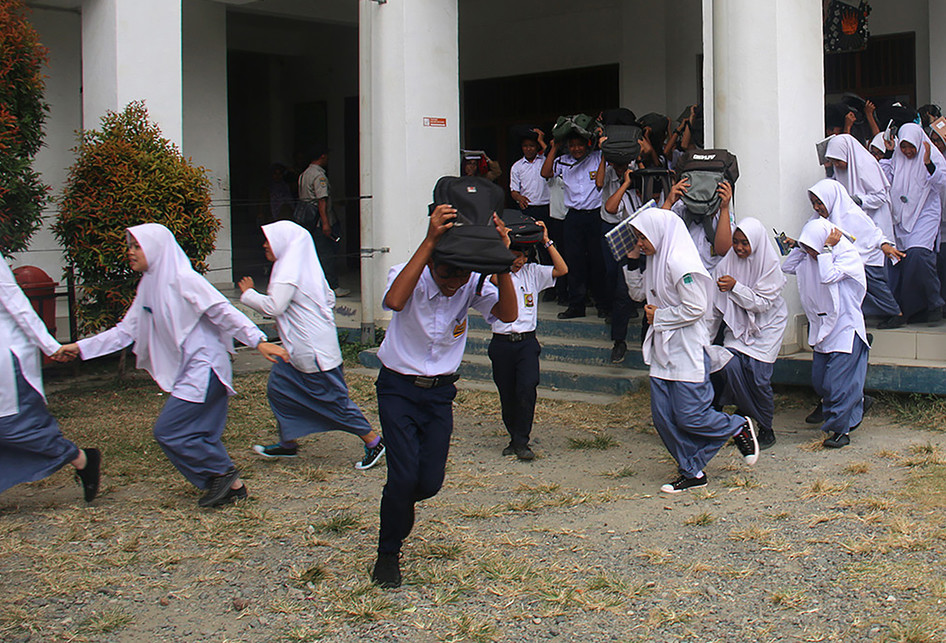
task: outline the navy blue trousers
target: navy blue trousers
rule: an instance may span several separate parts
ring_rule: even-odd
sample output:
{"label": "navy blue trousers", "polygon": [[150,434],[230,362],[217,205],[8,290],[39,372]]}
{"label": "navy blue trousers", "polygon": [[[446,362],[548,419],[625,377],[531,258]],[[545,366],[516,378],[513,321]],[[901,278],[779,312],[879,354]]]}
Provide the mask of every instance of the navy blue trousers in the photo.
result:
{"label": "navy blue trousers", "polygon": [[711,380],[714,386],[715,394],[714,406],[720,407],[732,404],[737,406],[737,414],[751,417],[757,421],[760,429],[772,430],[774,411],[774,393],[770,382],[775,364],[763,362],[729,348],[734,357],[719,371],[711,375]]}
{"label": "navy blue trousers", "polygon": [[227,417],[228,395],[226,389],[212,370],[204,403],[190,402],[171,396],[162,409],[153,428],[153,435],[168,458],[186,479],[200,489],[205,489],[212,477],[222,475],[234,466],[222,441]]}
{"label": "navy blue trousers", "polygon": [[494,337],[489,344],[488,353],[492,363],[493,379],[497,387],[501,402],[503,422],[508,433],[513,446],[528,446],[533,422],[537,395],[536,390],[540,378],[539,359],[541,348],[534,335],[519,342],[510,342]]}
{"label": "navy blue trousers", "polygon": [[15,373],[19,412],[13,415],[0,418],[0,492],[21,483],[41,480],[55,472],[79,456],[79,448],[63,436],[56,421],[49,412],[42,396],[29,383],[22,374],[17,356],[11,354]]}
{"label": "navy blue trousers", "polygon": [[941,287],[936,268],[936,257],[933,252],[924,248],[907,248],[905,257],[893,267],[894,281],[892,285],[897,301],[904,316],[908,319],[917,314],[941,309],[945,302],[940,293]]}
{"label": "navy blue trousers", "polygon": [[863,415],[863,392],[868,363],[869,348],[859,337],[855,336],[851,353],[832,352],[828,353],[814,352],[812,364],[812,385],[816,392],[822,398],[824,423],[820,429],[829,434],[837,433],[848,434],[851,428],[861,422]]}
{"label": "navy blue trousers", "polygon": [[380,512],[379,554],[398,554],[404,540],[413,529],[416,502],[432,497],[441,489],[445,474],[445,468],[453,426],[452,403],[456,395],[456,387],[452,384],[426,389],[417,387],[402,376],[383,367],[376,382],[379,416],[386,447],[387,480],[383,489]]}
{"label": "navy blue trousers", "polygon": [[864,315],[877,315],[894,316],[899,315],[901,311],[888,282],[888,274],[885,266],[865,266],[865,273],[867,285],[867,290],[862,305],[862,311]]}
{"label": "navy blue trousers", "polygon": [[601,243],[600,213],[599,209],[581,210],[570,208],[564,221],[564,258],[568,266],[568,307],[584,309],[587,292],[591,289],[598,310],[610,310],[610,296],[604,284],[604,268]]}
{"label": "navy blue trousers", "polygon": [[605,235],[617,225],[601,221],[601,250],[604,263],[605,277],[605,286],[610,294],[611,299],[611,341],[626,341],[629,322],[636,308],[636,303],[631,299],[621,266],[615,259],[608,246]]}

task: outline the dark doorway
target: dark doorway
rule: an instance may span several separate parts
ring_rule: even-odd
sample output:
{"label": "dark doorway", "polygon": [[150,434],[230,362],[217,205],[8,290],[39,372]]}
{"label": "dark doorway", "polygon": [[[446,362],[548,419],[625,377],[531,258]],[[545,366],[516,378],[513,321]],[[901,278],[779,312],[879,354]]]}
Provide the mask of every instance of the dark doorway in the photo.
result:
{"label": "dark doorway", "polygon": [[359,96],[346,97],[344,104],[345,176],[344,210],[345,240],[345,265],[352,270],[360,270],[360,139],[359,116]]}
{"label": "dark doorway", "polygon": [[582,113],[597,115],[601,110],[619,106],[619,64],[600,66],[524,75],[468,81],[463,84],[464,127],[463,146],[467,149],[483,150],[503,167],[503,174],[498,181],[508,192],[508,170],[521,155],[519,142],[509,135],[513,125],[533,124],[549,134],[559,115]]}
{"label": "dark doorway", "polygon": [[829,98],[850,92],[879,104],[886,99],[905,101],[916,108],[916,53],[915,32],[870,36],[867,47],[864,51],[824,55],[825,90]]}

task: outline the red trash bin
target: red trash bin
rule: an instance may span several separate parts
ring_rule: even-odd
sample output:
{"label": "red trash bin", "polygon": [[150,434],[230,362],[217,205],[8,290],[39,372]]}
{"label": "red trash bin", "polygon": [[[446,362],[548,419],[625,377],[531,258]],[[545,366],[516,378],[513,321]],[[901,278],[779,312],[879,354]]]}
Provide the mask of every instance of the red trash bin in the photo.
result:
{"label": "red trash bin", "polygon": [[[29,299],[35,311],[43,321],[50,334],[56,337],[56,300],[55,289],[59,282],[54,282],[49,275],[39,268],[32,266],[22,266],[13,270],[16,281]],[[49,358],[44,358],[44,363],[50,363]]]}

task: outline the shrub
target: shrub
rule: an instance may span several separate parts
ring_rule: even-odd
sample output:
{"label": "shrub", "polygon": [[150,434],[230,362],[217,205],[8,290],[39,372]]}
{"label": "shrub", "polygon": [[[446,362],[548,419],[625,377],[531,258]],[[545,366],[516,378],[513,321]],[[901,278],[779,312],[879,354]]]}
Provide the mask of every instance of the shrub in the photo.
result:
{"label": "shrub", "polygon": [[161,223],[170,229],[198,272],[206,272],[205,260],[214,248],[215,235],[221,223],[211,214],[210,183],[205,169],[184,158],[176,147],[161,135],[159,128],[150,121],[144,102],[132,102],[120,113],[109,112],[102,119],[100,130],[83,131],[80,135],[76,161],[70,169],[53,231],[66,250],[67,261],[72,266],[78,282],[77,315],[81,333],[94,332],[110,326],[120,319],[133,299],[137,281],[125,258],[125,228],[148,222]]}
{"label": "shrub", "polygon": [[23,251],[28,247],[29,239],[42,223],[42,211],[47,199],[48,187],[42,184],[39,175],[31,166],[33,158],[41,147],[43,135],[43,127],[49,108],[43,97],[44,83],[42,71],[47,61],[47,50],[39,42],[38,35],[26,18],[26,10],[20,0],[0,0],[0,252],[7,254]]}

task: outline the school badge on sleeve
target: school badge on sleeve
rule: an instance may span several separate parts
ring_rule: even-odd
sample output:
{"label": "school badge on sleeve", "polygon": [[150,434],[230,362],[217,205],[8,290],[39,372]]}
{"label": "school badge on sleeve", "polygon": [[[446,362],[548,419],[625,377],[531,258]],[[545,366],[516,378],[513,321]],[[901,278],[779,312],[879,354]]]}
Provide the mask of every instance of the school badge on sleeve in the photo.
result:
{"label": "school badge on sleeve", "polygon": [[534,294],[526,292],[523,295],[524,307],[529,308],[534,307]]}
{"label": "school badge on sleeve", "polygon": [[466,329],[467,324],[467,320],[466,318],[456,324],[453,330],[453,337],[456,339],[463,335]]}

